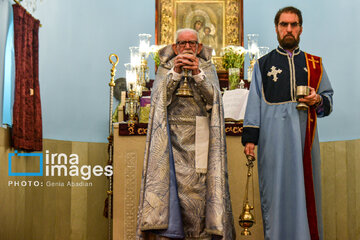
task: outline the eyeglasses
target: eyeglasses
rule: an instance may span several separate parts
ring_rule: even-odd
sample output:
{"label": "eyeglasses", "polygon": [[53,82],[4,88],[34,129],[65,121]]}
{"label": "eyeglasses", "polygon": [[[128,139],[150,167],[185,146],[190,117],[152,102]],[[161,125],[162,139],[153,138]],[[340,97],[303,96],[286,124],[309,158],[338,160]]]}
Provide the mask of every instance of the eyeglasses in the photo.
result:
{"label": "eyeglasses", "polygon": [[178,45],[181,47],[185,47],[187,43],[188,44],[189,44],[190,47],[194,47],[199,43],[196,41],[178,41],[177,44]]}
{"label": "eyeglasses", "polygon": [[280,26],[285,28],[286,27],[290,24],[292,28],[294,28],[301,25],[299,24],[301,23],[295,22],[290,23],[288,22],[280,22],[279,25]]}

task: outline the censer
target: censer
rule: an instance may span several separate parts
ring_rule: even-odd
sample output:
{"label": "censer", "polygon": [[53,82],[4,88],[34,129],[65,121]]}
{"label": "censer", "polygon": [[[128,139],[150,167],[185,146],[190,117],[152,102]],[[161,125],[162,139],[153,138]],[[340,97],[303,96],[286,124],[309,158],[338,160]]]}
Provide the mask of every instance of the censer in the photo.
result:
{"label": "censer", "polygon": [[[245,191],[245,195],[244,199],[242,212],[239,217],[239,225],[244,229],[241,233],[241,235],[245,235],[246,236],[251,235],[251,232],[248,230],[255,224],[255,220],[254,199],[254,186],[252,170],[254,165],[255,157],[251,155],[246,155],[248,161],[247,164],[246,164],[248,168],[246,186]],[[248,196],[249,182],[251,177],[252,181],[253,202],[252,207],[249,202]],[[254,210],[254,214],[251,213],[252,210]]]}

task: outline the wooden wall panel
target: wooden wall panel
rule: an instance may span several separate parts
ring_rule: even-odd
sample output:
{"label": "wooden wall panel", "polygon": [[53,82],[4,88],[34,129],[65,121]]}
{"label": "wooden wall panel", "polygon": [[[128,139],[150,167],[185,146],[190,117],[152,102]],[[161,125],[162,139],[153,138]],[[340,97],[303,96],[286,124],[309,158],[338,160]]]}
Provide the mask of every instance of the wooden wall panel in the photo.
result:
{"label": "wooden wall panel", "polygon": [[[108,239],[108,220],[103,216],[104,204],[107,197],[108,183],[107,177],[103,176],[97,177],[92,176],[91,181],[93,183],[93,187],[87,187],[87,217],[86,240],[97,240],[99,239],[104,240]],[[103,166],[107,165],[108,159],[107,148],[107,144],[103,143],[88,143],[88,164],[92,166],[99,165]]]}
{"label": "wooden wall panel", "polygon": [[[88,197],[87,192],[87,188],[83,187],[76,188],[74,186],[71,190],[71,214],[70,231],[71,229],[70,236],[70,240],[87,240],[87,232],[82,230],[87,228],[87,220],[88,222],[87,213],[87,205],[82,203],[86,202]],[[88,144],[85,144],[77,142],[72,142],[72,150],[79,155],[79,157],[81,164],[88,165]],[[80,176],[72,176],[71,181],[77,182],[82,180]]]}
{"label": "wooden wall panel", "polygon": [[[69,240],[102,240],[108,238],[107,219],[102,216],[107,187],[107,178],[103,176],[93,177],[88,181],[92,183],[92,187],[72,187],[66,186],[68,181],[82,181],[80,177],[61,176],[25,177],[8,177],[8,153],[15,151],[10,146],[10,138],[9,131],[0,127],[0,217],[1,221],[0,234],[0,239],[9,240],[46,240],[50,239]],[[90,143],[50,140],[44,139],[44,166],[45,164],[45,150],[49,150],[50,153],[64,153],[68,155],[75,152],[79,157],[80,165],[100,165],[105,166],[107,163],[107,144],[103,143]],[[13,164],[14,172],[27,172],[39,169],[39,163],[30,157],[19,157]],[[8,181],[38,181],[43,182],[44,187],[14,187],[8,186]],[[52,187],[46,186],[47,182],[62,182],[66,185],[63,187]]]}
{"label": "wooden wall panel", "polygon": [[[322,201],[324,232],[324,240],[333,240],[337,239],[346,240],[360,239],[359,221],[360,211],[360,177],[356,173],[360,172],[360,160],[359,158],[360,140],[352,141],[326,142],[320,144],[322,159]],[[124,197],[126,194],[126,169],[131,165],[130,163],[136,162],[136,168],[135,173],[137,181],[136,190],[136,204],[138,201],[139,184],[141,173],[143,153],[144,149],[145,137],[123,137],[115,136],[115,172],[114,227],[113,236],[114,240],[127,239],[135,239],[134,234],[125,231],[127,224],[134,223],[134,216],[135,212],[125,217],[125,209],[128,203]],[[256,224],[251,230],[253,234],[249,237],[240,236],[240,228],[238,225],[238,219],[241,209],[246,176],[245,158],[243,154],[243,148],[240,142],[240,138],[233,137],[227,136],[229,179],[231,196],[235,223],[237,234],[237,239],[254,239],[259,240],[263,239],[263,231],[260,206],[257,169],[255,165],[254,171],[255,193]],[[135,224],[131,227],[126,229],[135,229]]]}
{"label": "wooden wall panel", "polygon": [[[71,217],[70,213],[71,209],[71,202],[76,199],[71,199],[71,188],[65,186],[63,187],[53,187],[56,191],[51,200],[55,202],[55,236],[54,240],[61,240],[70,238],[70,229]],[[56,151],[49,151],[54,152],[59,154],[64,153],[68,156],[72,153],[72,146],[71,142],[65,141],[59,141],[56,145]],[[51,180],[56,183],[59,182],[66,184],[72,178],[69,176],[61,176],[57,177],[51,177]],[[46,149],[46,147],[43,148]]]}
{"label": "wooden wall panel", "polygon": [[[0,127],[0,217],[1,221],[0,234],[0,239],[23,240],[45,240],[49,239],[74,240],[88,240],[107,239],[108,235],[107,220],[102,215],[107,186],[107,179],[103,177],[92,178],[93,187],[37,187],[14,187],[8,186],[9,181],[43,181],[45,185],[47,181],[77,181],[80,177],[8,177],[8,153],[15,151],[10,146],[10,136],[8,131]],[[322,201],[324,225],[324,240],[331,240],[339,239],[346,240],[360,239],[360,140],[329,142],[320,143],[322,159]],[[229,172],[230,190],[232,195],[234,218],[238,234],[237,240],[246,238],[239,235],[238,219],[240,208],[238,203],[242,202],[243,197],[242,193],[245,182],[245,176],[237,174],[246,170],[239,139],[232,137],[228,144]],[[107,161],[107,143],[87,143],[51,140],[44,140],[44,148],[51,152],[78,153],[81,165],[100,165],[105,166]],[[143,155],[144,137],[130,137],[131,141],[115,149],[115,153],[123,160],[118,165],[114,175],[118,187],[127,181],[126,173],[130,177],[132,171],[141,172]],[[257,223],[253,229],[253,235],[246,239],[263,239],[261,216],[257,179],[257,173],[255,168],[255,203]],[[25,171],[37,169],[36,163],[24,157],[13,163],[14,171]],[[124,230],[126,226],[125,220],[114,215],[114,232],[123,229],[122,235],[114,235],[114,239],[124,239]],[[138,199],[138,194],[128,189],[128,198],[136,197],[132,201],[137,206],[127,205],[127,207],[136,210],[131,215],[132,220],[136,215]],[[116,210],[115,215],[126,204],[119,195],[114,200]],[[135,190],[138,191],[140,184],[140,175],[136,174]],[[125,173],[124,165],[128,168]],[[119,192],[119,187],[115,190]]]}
{"label": "wooden wall panel", "polygon": [[342,239],[347,240],[360,239],[360,179],[359,175],[360,169],[360,140],[350,140],[348,141],[325,142],[320,143],[322,160],[322,201],[324,229],[324,240]]}
{"label": "wooden wall panel", "polygon": [[[346,147],[346,142],[335,142],[335,179],[336,177],[335,185],[336,189],[335,200],[336,208],[341,207],[342,209],[339,213],[337,210],[336,218],[336,222],[337,230],[336,235],[337,239],[349,239],[348,232],[348,227],[344,227],[348,225],[348,219],[347,215],[348,203],[347,189],[348,185],[347,178],[347,170]],[[341,230],[337,228],[342,225],[345,226],[341,228]]]}
{"label": "wooden wall panel", "polygon": [[[334,147],[335,143],[332,142],[324,144],[322,142],[320,145],[321,152],[322,166],[322,206],[324,235],[324,239],[329,240],[336,240],[336,203],[335,199],[336,195],[335,167],[335,160]],[[331,201],[328,200],[331,199]]]}
{"label": "wooden wall panel", "polygon": [[354,225],[349,221],[353,220],[351,219],[355,220],[354,224],[356,226],[356,211],[354,211],[356,208],[356,179],[355,162],[354,160],[356,159],[355,152],[355,142],[351,141],[345,143],[345,145],[346,149],[344,158],[346,159],[346,164],[347,172],[346,177],[347,185],[346,194],[348,198],[347,213],[348,222],[347,226],[348,232],[348,238],[351,239],[357,239],[356,236],[356,227],[351,226]]}
{"label": "wooden wall panel", "polygon": [[355,182],[356,184],[355,189],[355,193],[356,205],[354,208],[354,210],[356,214],[356,219],[353,220],[354,225],[353,225],[356,230],[356,235],[355,239],[360,239],[360,173],[360,140],[354,140],[356,141],[351,141],[355,143],[354,144],[353,148],[354,152],[353,156],[355,164]]}
{"label": "wooden wall panel", "polygon": [[[243,148],[241,142],[241,137],[237,136],[227,136],[227,148],[229,181],[229,185],[234,219],[234,223],[237,236],[237,239],[250,239],[248,236],[243,236],[240,234],[243,229],[239,225],[239,217],[242,211],[242,205],[244,200],[244,196],[247,177],[247,173],[248,169],[246,165],[247,161],[243,153]],[[260,197],[258,178],[257,161],[255,161],[253,170],[254,190],[254,206],[255,204],[254,213],[256,222],[250,230],[252,234],[251,239],[262,240],[264,239],[263,232],[263,226],[261,210]],[[252,185],[250,181],[249,190],[249,200],[251,205],[253,204]]]}

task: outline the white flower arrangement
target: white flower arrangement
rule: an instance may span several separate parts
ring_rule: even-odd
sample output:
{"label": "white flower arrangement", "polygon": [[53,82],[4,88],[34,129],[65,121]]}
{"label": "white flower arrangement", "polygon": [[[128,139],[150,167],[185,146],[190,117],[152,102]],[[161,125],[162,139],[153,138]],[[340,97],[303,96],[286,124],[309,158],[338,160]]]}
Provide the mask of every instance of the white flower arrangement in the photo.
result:
{"label": "white flower arrangement", "polygon": [[230,68],[242,68],[245,57],[245,56],[247,52],[244,47],[240,46],[234,46],[230,45],[223,48],[223,52],[222,56],[223,62],[223,67],[227,70]]}
{"label": "white flower arrangement", "polygon": [[156,66],[159,66],[160,64],[160,62],[159,53],[158,53],[160,49],[166,46],[167,45],[153,45],[151,46],[150,47],[150,54],[155,63]]}

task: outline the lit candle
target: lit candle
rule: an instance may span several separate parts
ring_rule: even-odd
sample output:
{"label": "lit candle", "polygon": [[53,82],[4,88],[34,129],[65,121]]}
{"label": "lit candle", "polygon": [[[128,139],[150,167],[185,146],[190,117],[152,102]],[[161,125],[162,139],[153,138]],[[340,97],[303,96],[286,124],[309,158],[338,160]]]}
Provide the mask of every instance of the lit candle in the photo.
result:
{"label": "lit candle", "polygon": [[150,40],[151,36],[152,35],[143,33],[144,34],[139,34],[140,45],[139,46],[139,51],[141,55],[147,57],[149,53],[150,47]]}
{"label": "lit candle", "polygon": [[131,65],[132,67],[136,67],[140,66],[141,60],[141,58],[139,52],[139,47],[129,47],[130,51],[130,59]]}

